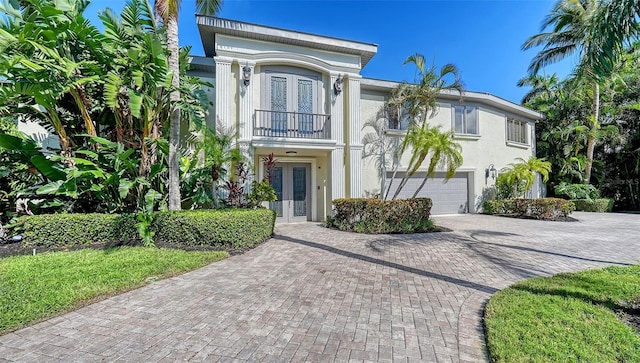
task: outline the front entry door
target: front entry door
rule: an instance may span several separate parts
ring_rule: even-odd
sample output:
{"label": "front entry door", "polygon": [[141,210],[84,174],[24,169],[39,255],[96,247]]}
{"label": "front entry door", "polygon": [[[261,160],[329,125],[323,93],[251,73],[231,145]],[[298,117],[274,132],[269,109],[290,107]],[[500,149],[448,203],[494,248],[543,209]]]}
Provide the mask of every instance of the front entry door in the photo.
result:
{"label": "front entry door", "polygon": [[271,184],[276,192],[277,197],[277,201],[269,203],[269,208],[277,212],[277,223],[289,223],[294,222],[307,221],[309,214],[310,197],[309,188],[310,183],[309,176],[309,164],[277,164],[273,171],[272,176]]}

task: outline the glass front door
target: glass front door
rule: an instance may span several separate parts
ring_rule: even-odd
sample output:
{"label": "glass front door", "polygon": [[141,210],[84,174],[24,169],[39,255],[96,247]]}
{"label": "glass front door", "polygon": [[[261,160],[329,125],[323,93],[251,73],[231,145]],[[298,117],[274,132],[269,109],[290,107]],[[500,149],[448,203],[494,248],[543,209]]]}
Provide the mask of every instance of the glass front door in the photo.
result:
{"label": "glass front door", "polygon": [[288,223],[308,220],[310,200],[309,185],[309,166],[302,164],[278,164],[273,170],[271,183],[276,193],[278,199],[274,202],[270,202],[269,208],[277,212],[277,223]]}

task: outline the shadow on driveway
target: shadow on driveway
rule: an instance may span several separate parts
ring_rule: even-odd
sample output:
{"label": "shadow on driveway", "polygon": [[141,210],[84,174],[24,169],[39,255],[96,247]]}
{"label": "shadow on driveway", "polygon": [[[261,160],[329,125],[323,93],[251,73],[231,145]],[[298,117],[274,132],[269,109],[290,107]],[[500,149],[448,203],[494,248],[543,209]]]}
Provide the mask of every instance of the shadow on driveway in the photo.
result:
{"label": "shadow on driveway", "polygon": [[411,267],[392,262],[379,259],[364,255],[309,241],[303,240],[281,235],[274,236],[279,240],[295,243],[309,247],[315,248],[347,257],[363,261],[393,268],[403,271],[443,281],[476,290],[492,294],[500,290],[493,287],[469,281]]}

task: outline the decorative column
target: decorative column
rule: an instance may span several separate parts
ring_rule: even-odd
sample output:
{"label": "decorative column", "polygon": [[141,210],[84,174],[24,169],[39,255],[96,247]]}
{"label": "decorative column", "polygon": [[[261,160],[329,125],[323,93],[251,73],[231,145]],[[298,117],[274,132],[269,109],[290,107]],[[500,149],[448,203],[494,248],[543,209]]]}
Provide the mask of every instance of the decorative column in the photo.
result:
{"label": "decorative column", "polygon": [[[239,62],[241,78],[238,83],[240,99],[239,104],[239,129],[240,143],[248,142],[252,139],[253,129],[253,93],[255,76],[254,71],[255,67],[255,63],[251,62]],[[247,80],[243,78],[246,71],[250,78]]]}
{"label": "decorative column", "polygon": [[360,77],[356,76],[349,76],[348,83],[348,115],[349,143],[348,147],[349,153],[349,164],[350,198],[359,198],[363,196],[362,189],[362,151],[363,147],[361,139],[360,99]]}
{"label": "decorative column", "polygon": [[345,174],[345,157],[344,150],[345,146],[344,139],[344,114],[343,93],[336,95],[334,91],[334,85],[339,76],[338,74],[331,74],[330,78],[329,93],[331,104],[331,138],[336,141],[336,147],[331,153],[331,200],[345,197],[345,189],[346,185]]}
{"label": "decorative column", "polygon": [[232,126],[234,122],[231,118],[231,95],[232,79],[231,68],[232,60],[227,58],[219,57],[214,58],[216,65],[216,77],[215,84],[216,88],[215,97],[216,122],[220,121],[224,125],[228,127]]}

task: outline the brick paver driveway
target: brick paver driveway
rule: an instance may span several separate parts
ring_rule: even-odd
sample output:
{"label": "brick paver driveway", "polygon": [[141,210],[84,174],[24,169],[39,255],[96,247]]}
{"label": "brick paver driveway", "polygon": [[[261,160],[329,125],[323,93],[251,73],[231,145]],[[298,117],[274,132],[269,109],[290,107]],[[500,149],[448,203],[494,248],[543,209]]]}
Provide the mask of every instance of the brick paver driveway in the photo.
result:
{"label": "brick paver driveway", "polygon": [[580,222],[546,222],[475,215],[435,218],[439,225],[451,228],[453,232],[412,235],[369,236],[328,230],[311,223],[277,227],[275,238],[251,251],[178,277],[158,282],[16,332],[0,337],[0,361],[168,361],[181,360],[204,361],[431,361],[483,361],[481,318],[482,308],[490,294],[522,278],[614,264],[627,264],[640,262],[640,215],[575,213]]}

